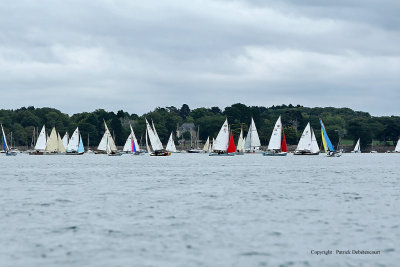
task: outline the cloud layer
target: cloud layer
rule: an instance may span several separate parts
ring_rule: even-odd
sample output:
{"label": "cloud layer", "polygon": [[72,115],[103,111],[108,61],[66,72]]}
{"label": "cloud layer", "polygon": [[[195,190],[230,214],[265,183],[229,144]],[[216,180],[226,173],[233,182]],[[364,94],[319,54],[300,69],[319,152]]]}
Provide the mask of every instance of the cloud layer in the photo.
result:
{"label": "cloud layer", "polygon": [[326,106],[347,107],[370,112],[375,115],[399,115],[400,81],[400,2],[384,0],[378,2],[357,0],[324,2],[312,0],[293,1],[251,0],[228,1],[204,0],[181,1],[175,0],[141,1],[45,1],[3,1],[0,5],[0,89],[2,97],[2,108],[16,108],[30,105],[55,107],[71,114],[101,108],[115,111],[120,109],[141,114],[159,106],[188,104],[192,106],[226,106],[236,102],[254,105],[301,104],[307,106]]}

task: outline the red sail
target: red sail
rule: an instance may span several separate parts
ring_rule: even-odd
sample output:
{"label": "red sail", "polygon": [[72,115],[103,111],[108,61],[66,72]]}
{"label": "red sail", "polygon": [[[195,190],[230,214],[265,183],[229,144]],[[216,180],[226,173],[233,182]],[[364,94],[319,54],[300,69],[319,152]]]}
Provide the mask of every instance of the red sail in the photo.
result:
{"label": "red sail", "polygon": [[281,151],[283,152],[287,152],[287,145],[285,136],[283,128],[282,129],[282,138]]}
{"label": "red sail", "polygon": [[227,149],[227,153],[233,153],[237,150],[236,149],[234,142],[232,131],[230,133],[230,139],[229,144]]}

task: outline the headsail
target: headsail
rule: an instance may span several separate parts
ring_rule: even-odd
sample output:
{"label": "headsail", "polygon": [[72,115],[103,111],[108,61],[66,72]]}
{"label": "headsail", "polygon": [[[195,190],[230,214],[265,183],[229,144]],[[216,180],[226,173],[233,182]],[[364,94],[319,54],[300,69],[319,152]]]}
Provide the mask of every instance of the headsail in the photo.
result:
{"label": "headsail", "polygon": [[209,149],[210,144],[209,139],[209,138],[208,136],[206,143],[204,144],[203,151],[207,152]]}
{"label": "headsail", "polygon": [[320,149],[317,142],[315,134],[312,128],[311,130],[311,145],[310,149],[311,153],[316,154],[314,153],[319,153]]}
{"label": "headsail", "polygon": [[234,140],[233,135],[231,130],[230,133],[230,138],[227,150],[227,153],[234,153],[236,152],[236,148],[234,142]]}
{"label": "headsail", "polygon": [[80,134],[79,137],[79,141],[80,139],[78,148],[77,153],[84,153],[84,148],[82,138]]}
{"label": "headsail", "polygon": [[287,145],[285,135],[283,128],[282,129],[282,138],[281,151],[283,152],[287,152]]}
{"label": "headsail", "polygon": [[243,129],[241,129],[241,130],[238,141],[237,146],[237,151],[240,152],[244,152],[245,149],[244,144],[245,142],[243,138]]}
{"label": "headsail", "polygon": [[130,125],[131,132],[132,138],[132,151],[135,152],[139,152],[140,150],[139,143],[138,145],[137,139],[133,130],[132,126]]}

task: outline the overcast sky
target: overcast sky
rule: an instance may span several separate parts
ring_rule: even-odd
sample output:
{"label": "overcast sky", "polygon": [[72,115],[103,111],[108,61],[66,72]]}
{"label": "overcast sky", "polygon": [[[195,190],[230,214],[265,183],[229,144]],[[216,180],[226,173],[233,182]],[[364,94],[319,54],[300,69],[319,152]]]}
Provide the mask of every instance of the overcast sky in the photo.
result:
{"label": "overcast sky", "polygon": [[373,115],[400,115],[400,1],[396,0],[288,0],[284,1],[270,0],[199,0],[113,1],[49,0],[31,1],[1,0],[0,5],[0,76],[1,108],[15,108],[32,105],[36,107],[51,106],[70,114],[102,108],[115,111],[122,109],[131,113],[143,114],[159,106],[180,106],[185,102],[192,108],[217,106],[224,107],[239,102],[249,105],[269,106],[283,104],[346,107],[369,112]]}

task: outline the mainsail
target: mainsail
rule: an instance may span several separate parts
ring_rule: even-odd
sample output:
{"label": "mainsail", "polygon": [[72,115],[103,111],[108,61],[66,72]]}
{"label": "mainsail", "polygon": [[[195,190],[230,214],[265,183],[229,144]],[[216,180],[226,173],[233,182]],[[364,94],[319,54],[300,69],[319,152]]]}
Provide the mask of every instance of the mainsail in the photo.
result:
{"label": "mainsail", "polygon": [[353,150],[355,152],[360,152],[360,138],[359,138]]}
{"label": "mainsail", "polygon": [[4,134],[4,130],[2,125],[1,123],[2,132],[2,136],[3,150],[6,152],[10,151],[9,150],[7,142],[5,132]]}
{"label": "mainsail", "polygon": [[226,151],[228,147],[229,138],[228,123],[227,119],[226,119],[221,128],[217,136],[217,137],[213,143],[213,145],[212,150],[217,151]]}
{"label": "mainsail", "polygon": [[279,150],[281,149],[282,133],[282,128],[281,117],[280,115],[276,122],[272,133],[271,136],[270,141],[268,146],[268,150]]}
{"label": "mainsail", "polygon": [[296,151],[311,151],[311,141],[312,137],[311,132],[311,128],[310,123],[308,123],[305,128],[300,139],[296,149]]}
{"label": "mainsail", "polygon": [[177,151],[173,138],[173,136],[172,131],[168,141],[166,148],[167,151],[172,152],[177,152]]}
{"label": "mainsail", "polygon": [[400,152],[400,137],[397,143],[394,151],[396,152]]}
{"label": "mainsail", "polygon": [[208,136],[206,143],[204,144],[203,151],[207,152],[209,149],[210,144],[209,139],[209,138]]}
{"label": "mainsail", "polygon": [[67,148],[69,141],[69,137],[68,132],[66,132],[62,140],[64,147]]}
{"label": "mainsail", "polygon": [[320,120],[321,128],[321,132],[323,144],[325,152],[325,153],[329,152],[333,152],[335,151],[333,146],[329,138],[324,125],[321,119]]}
{"label": "mainsail", "polygon": [[77,127],[75,131],[73,133],[68,143],[67,148],[67,152],[77,152],[78,150],[80,139],[80,135],[78,127]]}
{"label": "mainsail", "polygon": [[248,133],[246,137],[245,145],[244,146],[246,151],[254,151],[259,149],[261,145],[257,130],[254,122],[253,118],[251,118],[251,122]]}
{"label": "mainsail", "polygon": [[35,146],[34,149],[37,150],[42,151],[46,149],[47,137],[46,139],[45,125],[43,125],[43,126],[40,133]]}

